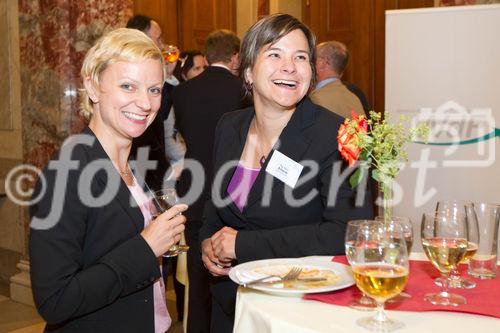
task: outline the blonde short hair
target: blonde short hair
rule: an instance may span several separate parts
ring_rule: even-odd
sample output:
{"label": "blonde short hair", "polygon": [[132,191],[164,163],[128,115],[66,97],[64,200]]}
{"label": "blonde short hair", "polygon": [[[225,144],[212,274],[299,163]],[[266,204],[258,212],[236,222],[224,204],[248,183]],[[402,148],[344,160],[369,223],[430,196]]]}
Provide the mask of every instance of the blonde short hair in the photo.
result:
{"label": "blonde short hair", "polygon": [[[155,59],[160,60],[163,69],[165,68],[162,54],[160,50],[148,36],[139,30],[126,28],[120,28],[107,33],[101,37],[91,49],[87,53],[83,62],[81,70],[81,75],[84,80],[89,77],[94,87],[99,88],[99,82],[102,72],[111,64],[120,61],[128,61],[135,62],[150,59]],[[93,103],[85,89],[80,89],[80,96],[81,100],[80,111],[85,118],[91,118],[93,111]],[[162,76],[165,77],[164,71]]]}

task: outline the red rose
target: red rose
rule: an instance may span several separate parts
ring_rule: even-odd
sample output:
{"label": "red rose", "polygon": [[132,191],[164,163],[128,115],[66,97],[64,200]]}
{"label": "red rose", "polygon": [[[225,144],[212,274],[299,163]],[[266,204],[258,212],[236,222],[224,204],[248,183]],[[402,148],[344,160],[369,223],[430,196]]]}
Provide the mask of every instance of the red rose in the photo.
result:
{"label": "red rose", "polygon": [[353,134],[349,133],[348,129],[347,120],[346,123],[342,124],[339,129],[337,138],[338,144],[338,149],[345,160],[348,161],[349,166],[352,166],[358,159],[361,151],[358,145],[358,141],[359,139],[357,133]]}
{"label": "red rose", "polygon": [[352,116],[353,120],[357,123],[357,131],[367,133],[368,129],[368,124],[365,116],[364,115],[358,116],[355,111],[352,111]]}

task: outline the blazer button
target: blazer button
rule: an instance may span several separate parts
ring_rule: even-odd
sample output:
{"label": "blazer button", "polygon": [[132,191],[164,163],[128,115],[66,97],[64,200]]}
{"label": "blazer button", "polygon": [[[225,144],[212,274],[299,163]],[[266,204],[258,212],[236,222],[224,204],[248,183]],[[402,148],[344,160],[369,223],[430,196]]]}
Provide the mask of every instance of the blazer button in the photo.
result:
{"label": "blazer button", "polygon": [[148,301],[148,299],[144,299],[144,302],[147,303]]}
{"label": "blazer button", "polygon": [[138,289],[142,288],[144,286],[141,284],[137,284],[136,287]]}

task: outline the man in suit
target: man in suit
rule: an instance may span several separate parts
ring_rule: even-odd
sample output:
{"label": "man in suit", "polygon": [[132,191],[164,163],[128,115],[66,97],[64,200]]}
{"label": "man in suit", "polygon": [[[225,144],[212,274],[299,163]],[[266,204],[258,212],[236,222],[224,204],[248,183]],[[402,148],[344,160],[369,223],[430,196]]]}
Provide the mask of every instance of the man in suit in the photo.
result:
{"label": "man in suit", "polygon": [[[145,180],[149,187],[154,191],[159,190],[163,187],[165,174],[170,165],[165,153],[164,121],[167,119],[171,105],[171,93],[173,88],[179,81],[171,81],[174,77],[172,73],[177,62],[172,63],[167,63],[166,69],[167,76],[164,83],[162,91],[161,107],[156,118],[144,134],[134,140],[131,154],[136,155],[139,149],[145,147],[149,148],[149,153],[148,160],[156,163],[156,167],[149,169],[145,176]],[[159,49],[163,51],[164,47],[162,36],[162,31],[158,23],[149,17],[142,15],[136,15],[128,20],[126,27],[128,28],[140,30],[150,37]]]}
{"label": "man in suit", "polygon": [[209,287],[210,276],[202,263],[198,236],[202,223],[203,206],[209,197],[211,180],[213,173],[213,145],[216,125],[223,114],[248,106],[244,96],[243,82],[234,74],[238,69],[240,40],[234,33],[228,30],[216,30],[207,37],[205,48],[205,53],[209,67],[200,75],[177,86],[173,92],[173,108],[175,113],[177,129],[184,139],[187,149],[185,157],[187,167],[190,159],[200,162],[205,172],[205,182],[200,185],[200,175],[192,175],[189,170],[184,170],[180,178],[178,189],[179,195],[184,196],[191,187],[196,188],[204,187],[198,199],[192,203],[186,214],[188,221],[185,234],[189,246],[188,257],[189,295],[189,308],[187,332],[209,332],[210,328],[211,298]]}
{"label": "man in suit", "polygon": [[[170,162],[167,157],[166,151],[165,132],[164,124],[169,114],[172,103],[172,89],[179,83],[173,74],[177,62],[171,63],[166,62],[166,76],[162,91],[161,106],[155,119],[143,134],[139,137],[134,139],[132,146],[131,154],[136,157],[140,148],[146,148],[150,150],[146,161],[156,162],[156,166],[152,169],[148,169],[145,176],[145,181],[151,190],[156,191],[162,189],[165,185],[166,180],[165,176],[170,167]],[[156,46],[163,51],[164,47],[161,28],[158,23],[148,16],[142,15],[136,15],[128,20],[126,27],[128,28],[140,30],[153,40]],[[184,286],[174,278],[174,287],[176,295],[176,305],[179,321],[183,320],[184,298]],[[163,260],[165,285],[169,272],[171,268],[175,274],[177,259],[172,257],[170,260]],[[143,168],[148,167],[144,164]]]}
{"label": "man in suit", "polygon": [[315,90],[310,95],[311,100],[316,104],[320,105],[333,112],[343,117],[350,117],[353,110],[359,115],[364,114],[363,106],[358,98],[343,85],[341,78],[348,63],[349,57],[349,52],[344,44],[336,41],[329,41],[317,45],[316,74],[318,83]]}

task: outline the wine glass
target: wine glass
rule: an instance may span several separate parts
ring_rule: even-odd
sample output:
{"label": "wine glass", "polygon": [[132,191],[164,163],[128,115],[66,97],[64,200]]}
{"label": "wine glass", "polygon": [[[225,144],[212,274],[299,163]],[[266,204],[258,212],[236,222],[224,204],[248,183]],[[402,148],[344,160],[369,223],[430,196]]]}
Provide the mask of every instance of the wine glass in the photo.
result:
{"label": "wine glass", "polygon": [[162,52],[163,57],[166,62],[173,63],[177,61],[179,57],[180,53],[178,48],[176,46],[172,45],[167,45],[163,51]]}
{"label": "wine glass", "polygon": [[[159,215],[172,207],[179,202],[179,200],[175,188],[165,188],[154,193],[153,202],[155,206],[157,212],[154,216],[155,218]],[[162,256],[167,257],[172,257],[176,256],[181,253],[188,251],[189,247],[188,245],[175,244]]]}
{"label": "wine glass", "polygon": [[[402,234],[406,244],[408,257],[410,255],[413,242],[413,225],[411,221],[408,217],[394,216],[390,217],[386,222],[384,216],[378,216],[374,218],[376,221],[383,222],[389,227],[394,224],[399,225],[402,229]],[[388,300],[389,303],[401,302],[411,298],[411,295],[403,291],[392,299]]]}
{"label": "wine glass", "polygon": [[[468,240],[467,249],[463,259],[460,263],[464,264],[468,263],[469,259],[475,254],[478,248],[479,240],[479,229],[477,217],[475,213],[473,204],[469,202],[454,200],[447,200],[443,201],[438,201],[436,207],[435,211],[453,214],[465,214],[467,225]],[[450,277],[449,288],[457,288],[470,289],[475,287],[477,283],[472,280],[461,277],[457,268],[451,270]],[[441,286],[442,282],[442,278],[438,278],[434,281],[436,285]]]}
{"label": "wine glass", "polygon": [[424,214],[421,227],[421,236],[422,244],[425,254],[431,262],[440,272],[442,276],[441,282],[442,291],[436,294],[426,294],[424,299],[435,305],[449,305],[456,306],[466,304],[466,299],[460,295],[449,293],[448,288],[450,278],[448,276],[451,270],[455,269],[466,253],[467,247],[467,222],[464,214],[458,214],[452,211],[443,211],[435,213]]}
{"label": "wine glass", "polygon": [[385,301],[398,295],[405,288],[409,274],[409,261],[402,228],[397,224],[387,225],[383,222],[370,222],[359,226],[357,239],[353,249],[352,264],[353,274],[357,287],[376,301],[378,311],[374,317],[361,318],[356,322],[361,326],[371,331],[380,332],[387,332],[395,330],[404,326],[402,322],[396,321],[388,318],[385,313],[384,308]]}
{"label": "wine glass", "polygon": [[[353,220],[348,222],[346,230],[345,241],[345,248],[346,256],[348,261],[352,266],[352,261],[355,253],[354,247],[357,240],[358,236],[359,227],[367,223],[374,222],[369,220]],[[370,311],[375,309],[376,305],[375,301],[362,292],[362,296],[358,299],[352,301],[349,305],[352,308],[360,310]]]}

